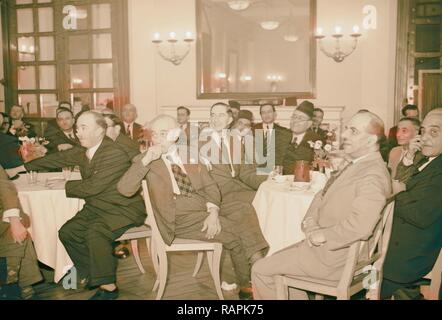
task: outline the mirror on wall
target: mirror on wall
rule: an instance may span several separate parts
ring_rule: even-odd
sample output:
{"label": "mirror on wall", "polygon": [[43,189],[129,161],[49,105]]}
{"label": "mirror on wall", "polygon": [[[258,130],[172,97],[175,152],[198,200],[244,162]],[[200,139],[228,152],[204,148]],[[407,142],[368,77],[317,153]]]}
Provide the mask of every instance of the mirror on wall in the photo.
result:
{"label": "mirror on wall", "polygon": [[316,22],[316,0],[197,0],[196,8],[197,12],[197,94],[199,99],[257,99],[294,97],[303,99],[315,97],[316,77],[316,41],[314,37]]}

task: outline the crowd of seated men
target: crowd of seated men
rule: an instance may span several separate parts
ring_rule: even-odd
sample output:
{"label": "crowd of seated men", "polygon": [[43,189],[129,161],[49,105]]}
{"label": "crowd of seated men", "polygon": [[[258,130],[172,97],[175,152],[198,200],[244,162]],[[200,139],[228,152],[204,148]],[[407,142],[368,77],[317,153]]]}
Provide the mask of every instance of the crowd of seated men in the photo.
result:
{"label": "crowd of seated men", "polygon": [[[324,189],[317,193],[301,225],[307,239],[267,257],[269,247],[263,235],[252,203],[257,190],[276,166],[282,166],[284,174],[292,174],[296,161],[313,162],[314,152],[309,142],[326,141],[328,134],[321,126],[325,112],[305,100],[293,111],[289,129],[278,125],[276,107],[271,104],[260,105],[261,123],[256,124],[250,111],[242,110],[238,103],[215,103],[207,116],[208,125],[200,126],[190,121],[192,111],[185,107],[177,108],[177,118],[160,114],[144,128],[136,123],[137,111],[134,105],[124,105],[121,119],[110,110],[102,112],[86,111],[75,117],[67,103],[57,109],[55,122],[46,129],[47,153],[44,157],[25,163],[20,159],[16,133],[26,127],[21,106],[12,108],[9,120],[2,114],[0,185],[1,194],[0,211],[0,276],[0,293],[0,297],[33,298],[32,284],[40,281],[34,249],[26,231],[26,219],[21,212],[15,189],[5,172],[36,171],[55,170],[68,166],[78,166],[82,176],[81,181],[53,182],[66,190],[66,197],[85,199],[85,206],[59,230],[59,237],[75,266],[80,288],[98,288],[90,298],[96,300],[111,300],[119,297],[116,273],[118,262],[114,249],[116,239],[129,229],[144,224],[146,213],[140,191],[141,181],[147,179],[155,217],[165,244],[171,244],[175,237],[220,242],[231,257],[241,299],[276,299],[275,275],[307,276],[337,282],[342,274],[349,248],[354,242],[362,240],[373,241],[372,235],[386,205],[395,200],[392,232],[384,267],[381,294],[382,299],[420,299],[419,282],[433,268],[442,246],[442,109],[436,109],[427,114],[421,123],[410,106],[406,106],[405,115],[391,131],[395,131],[397,147],[387,140],[383,120],[368,110],[361,110],[348,121],[342,133],[341,164],[332,175]],[[295,292],[295,299],[307,299],[307,293],[299,290]],[[386,153],[385,142],[391,144]]]}

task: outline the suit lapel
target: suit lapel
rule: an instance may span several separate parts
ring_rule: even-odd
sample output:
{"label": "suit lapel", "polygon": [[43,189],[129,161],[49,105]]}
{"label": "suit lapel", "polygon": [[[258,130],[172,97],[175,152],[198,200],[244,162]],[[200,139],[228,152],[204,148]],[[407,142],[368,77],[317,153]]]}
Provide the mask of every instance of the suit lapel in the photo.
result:
{"label": "suit lapel", "polygon": [[[418,171],[412,176],[407,185],[407,189],[413,188],[414,186],[422,180],[424,180],[438,172],[442,172],[442,155],[440,155],[431,162],[424,170],[420,172]],[[423,162],[420,166],[424,164],[426,162]]]}

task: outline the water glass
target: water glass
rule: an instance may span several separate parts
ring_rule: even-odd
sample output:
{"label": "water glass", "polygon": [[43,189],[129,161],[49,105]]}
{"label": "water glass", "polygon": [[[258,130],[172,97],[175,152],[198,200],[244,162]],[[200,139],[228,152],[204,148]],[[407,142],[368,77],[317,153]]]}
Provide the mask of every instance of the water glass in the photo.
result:
{"label": "water glass", "polygon": [[28,173],[27,171],[27,176],[28,184],[36,184],[38,181],[38,172],[36,171],[29,171]]}

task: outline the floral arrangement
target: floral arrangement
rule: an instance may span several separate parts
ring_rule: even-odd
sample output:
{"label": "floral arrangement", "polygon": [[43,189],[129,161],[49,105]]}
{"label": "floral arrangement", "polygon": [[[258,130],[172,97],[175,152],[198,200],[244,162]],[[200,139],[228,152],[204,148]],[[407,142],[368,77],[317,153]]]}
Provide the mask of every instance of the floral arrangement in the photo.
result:
{"label": "floral arrangement", "polygon": [[14,135],[20,138],[26,138],[30,130],[30,126],[26,124],[22,121],[17,119],[10,129],[10,132]]}
{"label": "floral arrangement", "polygon": [[23,160],[26,163],[36,159],[44,157],[48,151],[45,147],[49,142],[42,138],[30,138],[26,137],[20,137],[19,139],[21,143],[20,149],[20,153]]}
{"label": "floral arrangement", "polygon": [[336,128],[327,132],[327,137],[325,145],[322,140],[312,141],[307,142],[314,151],[314,159],[312,163],[313,168],[314,168],[321,172],[324,172],[326,168],[330,168],[331,166],[330,160],[330,156],[338,147],[336,140]]}

